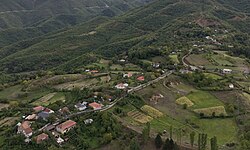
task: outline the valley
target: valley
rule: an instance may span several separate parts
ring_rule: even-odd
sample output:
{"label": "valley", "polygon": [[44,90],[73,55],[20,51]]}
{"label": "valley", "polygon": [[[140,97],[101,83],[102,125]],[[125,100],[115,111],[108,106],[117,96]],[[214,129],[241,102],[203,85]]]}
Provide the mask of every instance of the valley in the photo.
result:
{"label": "valley", "polygon": [[[87,149],[110,150],[114,149],[129,150],[152,149],[173,150],[248,150],[250,146],[249,130],[250,122],[250,65],[249,10],[250,6],[248,1],[237,2],[233,0],[210,0],[206,1],[198,0],[158,0],[150,1],[144,0],[114,1],[110,0],[100,1],[88,1],[72,0],[70,7],[66,5],[69,1],[62,1],[62,7],[52,4],[55,0],[45,1],[36,0],[32,5],[28,3],[24,5],[8,5],[7,1],[0,2],[5,4],[6,8],[0,6],[0,18],[13,14],[31,13],[33,15],[47,7],[50,17],[31,23],[23,19],[26,24],[12,23],[21,26],[15,27],[9,24],[3,28],[0,20],[0,42],[0,148],[5,149],[46,149],[50,150],[75,149]],[[58,23],[56,18],[67,15],[71,19],[75,17],[80,20],[73,23],[63,17],[64,23],[57,27],[52,23]],[[48,30],[44,32],[39,32],[45,25]],[[83,16],[88,12],[90,16]]]}

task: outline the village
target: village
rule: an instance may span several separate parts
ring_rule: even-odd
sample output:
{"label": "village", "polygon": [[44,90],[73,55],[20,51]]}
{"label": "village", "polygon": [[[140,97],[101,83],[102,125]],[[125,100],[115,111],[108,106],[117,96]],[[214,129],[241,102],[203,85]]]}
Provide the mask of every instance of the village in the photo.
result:
{"label": "village", "polygon": [[[116,103],[124,98],[128,94],[139,90],[155,83],[169,75],[172,74],[172,71],[164,73],[166,71],[162,71],[162,75],[157,78],[145,81],[146,80],[144,74],[136,72],[136,73],[132,72],[122,73],[122,82],[118,82],[113,88],[115,90],[121,91],[119,95],[106,95],[103,97],[98,96],[98,93],[94,93],[94,96],[90,100],[86,101],[80,101],[74,105],[74,109],[69,109],[66,105],[58,110],[53,110],[47,107],[41,105],[33,107],[30,114],[24,115],[22,118],[22,122],[17,123],[17,134],[22,134],[25,138],[24,140],[27,144],[33,140],[38,144],[42,143],[50,138],[54,138],[58,145],[61,145],[69,140],[65,134],[69,131],[73,129],[78,124],[74,120],[70,120],[70,117],[80,115],[87,113],[90,113],[104,111],[113,107]],[[138,82],[137,86],[133,87],[129,86],[129,84],[123,81],[130,80],[132,78]],[[98,70],[93,70],[87,69],[84,71],[92,76],[96,76],[99,72]],[[91,124],[94,120],[91,118],[86,118],[84,121],[85,125]],[[153,63],[152,67],[159,70],[160,64],[158,63]],[[37,123],[41,124],[42,121],[43,126],[39,128],[34,129],[33,126],[36,126]],[[123,63],[126,61],[122,59],[119,61]],[[48,136],[52,134],[52,137]]]}

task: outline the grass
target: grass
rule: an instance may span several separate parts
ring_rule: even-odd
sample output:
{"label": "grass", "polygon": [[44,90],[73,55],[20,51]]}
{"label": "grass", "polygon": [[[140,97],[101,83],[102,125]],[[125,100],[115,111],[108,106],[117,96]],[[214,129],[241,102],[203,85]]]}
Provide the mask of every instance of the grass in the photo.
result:
{"label": "grass", "polygon": [[120,65],[118,64],[114,64],[109,68],[112,70],[122,70],[124,68]]}
{"label": "grass", "polygon": [[215,114],[213,115],[218,116],[219,116],[223,114],[225,116],[227,116],[226,110],[225,110],[224,106],[218,106],[214,107],[211,107],[199,109],[196,109],[193,111],[199,114],[202,113],[206,116],[212,116],[214,112]]}
{"label": "grass", "polygon": [[21,92],[21,90],[22,86],[20,85],[15,85],[17,86],[12,86],[8,88],[6,88],[2,91],[0,93],[0,99],[11,99],[15,98],[15,96],[13,96]]}
{"label": "grass", "polygon": [[182,97],[176,100],[176,103],[180,105],[182,105],[186,104],[188,108],[189,107],[190,107],[194,105],[192,101],[190,100],[185,96]]}
{"label": "grass", "polygon": [[216,136],[218,141],[219,145],[223,145],[227,143],[228,142],[232,142],[237,136],[237,126],[233,119],[231,118],[221,119],[217,118],[219,119],[197,119],[193,122],[196,124],[201,128],[197,129],[202,132],[207,133],[209,138]]}
{"label": "grass", "polygon": [[169,55],[170,59],[175,63],[179,64],[180,63],[178,59],[178,55]]}
{"label": "grass", "polygon": [[191,64],[197,66],[202,66],[211,65],[211,63],[206,59],[204,55],[200,54],[191,54],[190,56],[185,59]]}
{"label": "grass", "polygon": [[211,78],[215,80],[223,79],[222,78],[222,77],[216,74],[210,73],[204,73],[204,74],[207,78]]}
{"label": "grass", "polygon": [[[54,103],[58,101],[64,101],[65,99],[65,95],[61,92],[57,93],[51,93],[47,95],[46,95],[38,100],[32,103],[34,105],[39,105],[48,106],[50,104]],[[49,95],[50,95],[53,94],[52,97],[50,97],[44,101],[43,102],[43,98],[48,96]]]}
{"label": "grass", "polygon": [[218,99],[216,97],[205,91],[197,90],[198,91],[191,92],[191,93],[187,95],[187,99],[188,98],[195,104],[191,107],[194,109],[204,108],[211,107],[219,106],[223,106],[223,103]]}
{"label": "grass", "polygon": [[228,57],[226,57],[223,55],[217,54],[219,55],[212,55],[211,57],[214,61],[220,65],[227,66],[231,66],[234,64],[230,62]]}
{"label": "grass", "polygon": [[141,106],[141,110],[146,113],[150,116],[154,118],[157,118],[163,116],[163,113],[156,109],[150,106],[146,105],[145,104],[142,108]]}
{"label": "grass", "polygon": [[182,124],[171,118],[166,115],[165,115],[161,117],[153,120],[150,123],[151,127],[157,131],[158,132],[163,132],[165,130],[169,131],[170,127],[173,126],[173,128],[179,128],[183,126]]}

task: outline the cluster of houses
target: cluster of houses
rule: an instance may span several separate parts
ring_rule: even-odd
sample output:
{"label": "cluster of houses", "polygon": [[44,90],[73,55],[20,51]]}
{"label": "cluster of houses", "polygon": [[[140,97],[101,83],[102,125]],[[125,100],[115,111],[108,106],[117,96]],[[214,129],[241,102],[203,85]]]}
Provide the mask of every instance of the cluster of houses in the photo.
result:
{"label": "cluster of houses", "polygon": [[[121,90],[127,89],[129,85],[128,83],[120,83],[116,85],[115,88]],[[134,74],[130,72],[128,73],[123,74],[123,78],[131,78],[133,75]],[[135,79],[140,82],[141,82],[145,81],[145,77],[142,75],[139,76]]]}
{"label": "cluster of houses", "polygon": [[[49,116],[54,113],[56,113],[54,111],[48,108],[41,106],[37,106],[33,108],[33,113],[27,116],[23,116],[23,121],[18,123],[17,126],[17,133],[25,136],[25,142],[28,142],[27,143],[31,141],[31,137],[38,131],[42,131],[44,132],[40,134],[33,138],[37,144],[41,143],[41,142],[49,139],[49,135],[45,133],[50,132],[51,132],[58,144],[62,144],[63,142],[67,141],[67,139],[63,139],[61,135],[65,134],[66,133],[70,130],[75,127],[77,123],[76,122],[72,120],[68,120],[64,122],[60,123],[59,119],[57,117],[58,121],[56,123],[52,124],[49,123],[44,126],[36,131],[33,131],[32,127],[31,127],[33,123],[35,123],[37,119],[41,119],[45,121],[48,121]],[[96,102],[91,103],[83,102],[75,105],[76,109],[80,111],[86,110],[87,108],[91,108],[94,110],[98,110],[102,109],[103,105]],[[68,107],[64,107],[60,109],[59,108],[58,113],[62,115],[69,114],[70,114],[70,109],[69,111]],[[88,119],[83,122],[86,124],[91,124],[93,121],[93,119]]]}
{"label": "cluster of houses", "polygon": [[80,102],[76,104],[75,107],[77,109],[80,111],[83,111],[90,107],[91,108],[94,110],[98,110],[102,109],[103,105],[96,102],[89,103],[87,102]]}

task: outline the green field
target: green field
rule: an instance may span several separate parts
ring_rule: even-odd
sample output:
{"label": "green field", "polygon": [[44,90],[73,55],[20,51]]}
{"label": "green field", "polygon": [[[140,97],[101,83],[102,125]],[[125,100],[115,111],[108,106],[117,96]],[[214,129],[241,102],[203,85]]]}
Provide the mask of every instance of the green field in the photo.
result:
{"label": "green field", "polygon": [[179,64],[180,63],[178,59],[178,55],[169,55],[169,56],[173,62]]}
{"label": "green field", "polygon": [[219,145],[224,145],[225,143],[232,142],[235,140],[236,140],[237,134],[237,126],[233,119],[229,118],[225,119],[198,119],[198,118],[193,122],[196,124],[201,128],[197,129],[201,132],[207,133],[209,137],[210,138],[216,135]]}
{"label": "green field", "polygon": [[35,105],[41,105],[46,106],[50,104],[54,103],[58,101],[65,101],[65,95],[61,92],[57,93],[53,96],[53,97],[46,100],[42,101],[39,99],[31,104]]}
{"label": "green field", "polygon": [[215,80],[223,79],[222,78],[222,77],[216,74],[210,73],[204,73],[204,74],[207,78],[211,78]]}
{"label": "green field", "polygon": [[15,98],[15,95],[21,92],[22,85],[21,87],[21,85],[17,85],[15,86],[11,86],[13,87],[6,88],[2,91],[0,91],[0,98],[3,99],[11,99]]}
{"label": "green field", "polygon": [[211,65],[211,61],[210,63],[206,58],[204,54],[192,54],[185,59],[191,64],[197,66],[204,66]]}
{"label": "green field", "polygon": [[187,99],[188,97],[194,104],[191,108],[193,109],[204,108],[218,106],[223,106],[223,103],[218,99],[216,97],[205,91],[198,90],[198,91],[191,92],[191,93],[187,95]]}

